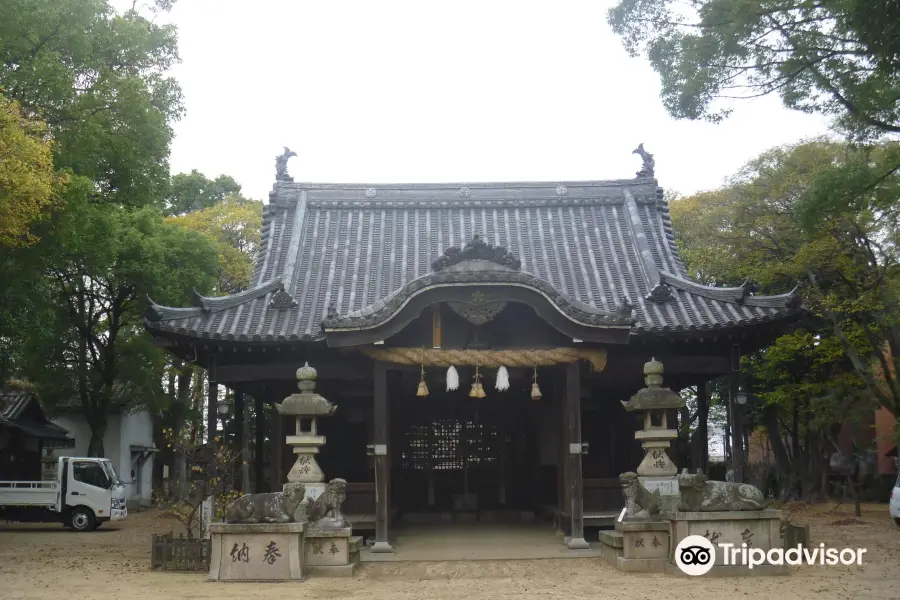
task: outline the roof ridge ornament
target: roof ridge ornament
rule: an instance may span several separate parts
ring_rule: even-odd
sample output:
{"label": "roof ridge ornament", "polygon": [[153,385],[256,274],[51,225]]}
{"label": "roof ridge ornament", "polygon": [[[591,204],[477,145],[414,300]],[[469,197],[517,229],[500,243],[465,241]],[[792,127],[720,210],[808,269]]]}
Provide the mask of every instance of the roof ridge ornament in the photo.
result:
{"label": "roof ridge ornament", "polygon": [[269,304],[269,308],[276,309],[288,309],[297,307],[298,303],[288,292],[283,289],[280,289],[272,295]]}
{"label": "roof ridge ornament", "polygon": [[643,143],[640,143],[637,148],[632,151],[632,154],[639,154],[643,160],[642,169],[636,173],[636,177],[641,178],[650,178],[654,177],[655,162],[653,155],[644,150]]}
{"label": "roof ridge ornament", "polygon": [[464,261],[473,260],[487,260],[516,270],[521,269],[521,261],[504,247],[498,246],[485,242],[479,234],[475,234],[472,240],[461,249],[456,246],[448,248],[443,255],[432,263],[432,268],[436,272]]}
{"label": "roof ridge ornament", "polygon": [[289,159],[298,155],[285,146],[282,154],[277,156],[276,157],[276,181],[292,182],[295,180],[288,174],[287,165]]}
{"label": "roof ridge ornament", "polygon": [[673,293],[669,287],[669,286],[664,283],[660,282],[653,287],[646,297],[647,300],[661,304],[673,299]]}

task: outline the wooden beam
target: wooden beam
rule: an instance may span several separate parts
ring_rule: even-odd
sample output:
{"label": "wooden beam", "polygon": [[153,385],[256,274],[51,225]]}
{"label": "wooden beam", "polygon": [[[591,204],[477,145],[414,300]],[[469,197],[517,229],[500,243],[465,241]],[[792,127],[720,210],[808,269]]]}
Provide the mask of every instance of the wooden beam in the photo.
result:
{"label": "wooden beam", "polygon": [[[665,377],[680,374],[707,375],[726,375],[731,369],[731,360],[729,356],[677,356],[655,355],[656,359],[664,364]],[[650,360],[650,356],[620,356],[614,351],[610,351],[608,358],[608,364],[602,373],[590,375],[602,377],[617,374],[627,378],[631,376],[643,377],[643,365]]]}
{"label": "wooden beam", "polygon": [[432,307],[432,348],[441,348],[442,340],[441,304],[434,304]]}
{"label": "wooden beam", "polygon": [[[280,362],[249,364],[220,365],[217,369],[217,380],[222,383],[237,383],[267,381],[296,381],[296,371],[302,364],[302,360],[293,362]],[[317,379],[365,380],[371,378],[370,360],[361,356],[359,359],[333,360],[318,361],[310,365],[317,370]]]}
{"label": "wooden beam", "polygon": [[387,368],[385,364],[376,361],[373,368],[374,430],[372,454],[374,459],[376,492],[376,530],[375,543],[371,549],[372,553],[392,553],[393,549],[389,541],[388,523],[390,506],[389,455],[388,435],[389,419],[389,412],[387,382]]}
{"label": "wooden beam", "polygon": [[571,519],[570,537],[567,541],[567,546],[571,549],[586,549],[591,548],[584,538],[583,505],[582,444],[581,429],[581,403],[580,372],[579,363],[570,363],[565,366],[565,386],[564,413],[566,417],[566,453],[569,467],[567,471],[570,504],[567,508]]}

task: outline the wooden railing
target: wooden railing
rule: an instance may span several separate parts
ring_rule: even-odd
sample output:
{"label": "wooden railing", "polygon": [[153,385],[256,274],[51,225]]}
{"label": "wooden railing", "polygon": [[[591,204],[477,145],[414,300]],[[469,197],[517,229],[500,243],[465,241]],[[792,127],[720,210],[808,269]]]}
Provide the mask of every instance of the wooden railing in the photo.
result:
{"label": "wooden railing", "polygon": [[208,571],[210,566],[211,542],[207,539],[188,539],[183,536],[177,537],[170,534],[153,534],[151,544],[151,570],[160,569],[170,571]]}

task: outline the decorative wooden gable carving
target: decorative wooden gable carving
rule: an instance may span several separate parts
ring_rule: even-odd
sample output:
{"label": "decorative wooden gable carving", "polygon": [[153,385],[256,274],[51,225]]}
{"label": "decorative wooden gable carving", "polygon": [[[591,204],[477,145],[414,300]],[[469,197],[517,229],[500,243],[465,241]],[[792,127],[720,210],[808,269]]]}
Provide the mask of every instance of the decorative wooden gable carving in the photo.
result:
{"label": "decorative wooden gable carving", "polygon": [[517,270],[521,268],[521,261],[504,247],[495,246],[482,240],[479,234],[475,234],[472,240],[461,249],[455,246],[447,249],[442,256],[433,262],[432,267],[436,272],[464,261],[473,260],[484,260],[491,261],[503,266]]}
{"label": "decorative wooden gable carving", "polygon": [[506,301],[494,299],[480,291],[475,291],[471,297],[471,301],[467,302],[447,302],[448,306],[455,312],[473,325],[482,325],[494,319],[507,305]]}

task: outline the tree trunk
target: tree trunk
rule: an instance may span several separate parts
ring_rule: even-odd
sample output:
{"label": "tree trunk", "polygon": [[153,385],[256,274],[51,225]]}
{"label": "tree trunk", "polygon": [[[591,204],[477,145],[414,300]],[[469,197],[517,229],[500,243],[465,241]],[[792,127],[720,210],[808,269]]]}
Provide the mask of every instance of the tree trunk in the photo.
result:
{"label": "tree trunk", "polygon": [[88,456],[93,457],[105,457],[104,440],[105,434],[107,427],[107,422],[106,415],[102,413],[98,414],[86,415],[91,432],[91,435],[88,448]]}
{"label": "tree trunk", "polygon": [[697,398],[697,424],[692,436],[690,443],[691,465],[694,470],[699,469],[706,474],[708,466],[708,427],[709,405],[709,396],[707,392],[707,382],[703,382],[698,385]]}
{"label": "tree trunk", "polygon": [[791,462],[779,430],[777,407],[770,405],[763,408],[763,417],[768,437],[770,441],[775,461],[776,475],[778,481],[780,498],[784,501],[794,499],[794,480]]}
{"label": "tree trunk", "polygon": [[[188,364],[182,364],[178,374],[178,400],[181,406],[182,414],[187,414],[189,406],[190,395],[191,387],[190,389],[192,371]],[[175,452],[175,469],[177,476],[177,490],[178,498],[184,498],[188,491],[187,460],[182,452]],[[174,428],[177,435],[181,435],[185,424],[185,420],[181,418]]]}

